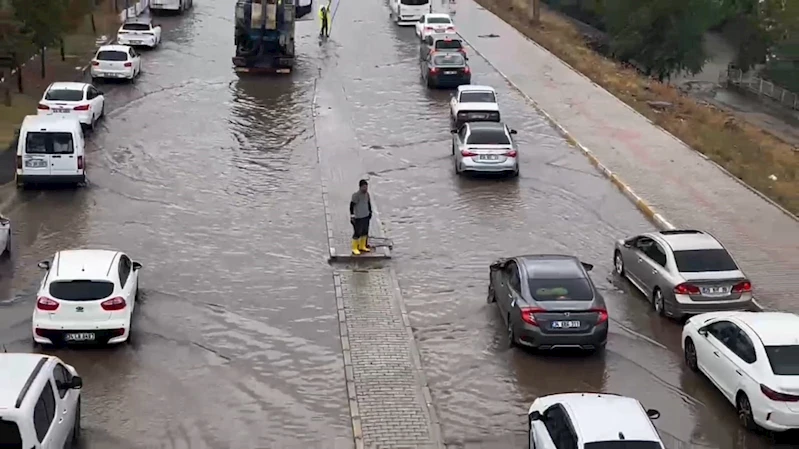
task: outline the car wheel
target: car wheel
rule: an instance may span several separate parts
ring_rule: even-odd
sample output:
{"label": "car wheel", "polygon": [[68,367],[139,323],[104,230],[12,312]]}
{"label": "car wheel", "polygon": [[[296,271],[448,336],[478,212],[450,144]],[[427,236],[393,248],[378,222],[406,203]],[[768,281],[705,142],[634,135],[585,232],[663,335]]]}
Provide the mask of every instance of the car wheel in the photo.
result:
{"label": "car wheel", "polygon": [[10,255],[11,251],[11,243],[12,233],[10,229],[8,232],[8,233],[4,251],[6,252],[6,254]]}
{"label": "car wheel", "polygon": [[488,305],[496,302],[496,296],[492,282],[489,282],[488,288],[487,301]]}
{"label": "car wheel", "polygon": [[688,338],[685,343],[684,358],[686,366],[693,372],[699,372],[697,355],[695,346],[692,340]]}
{"label": "car wheel", "polygon": [[81,434],[81,403],[79,398],[76,409],[76,415],[74,423],[73,428],[71,443],[71,447],[75,448],[79,447],[80,438]]}
{"label": "car wheel", "polygon": [[507,326],[508,348],[512,348],[517,346],[517,341],[513,327],[512,321],[510,315],[508,315],[507,320]]}
{"label": "car wheel", "polygon": [[751,404],[746,394],[742,392],[740,392],[737,397],[736,402],[736,407],[740,424],[747,430],[757,430],[757,425],[754,420],[752,412]]}
{"label": "car wheel", "polygon": [[100,113],[99,117],[101,118],[105,117],[104,106],[104,101],[103,104],[102,104]]}
{"label": "car wheel", "polygon": [[660,289],[656,288],[653,293],[653,306],[656,312],[661,316],[665,316],[665,303],[663,295]]}
{"label": "car wheel", "polygon": [[460,169],[459,165],[456,158],[454,165],[454,171],[456,175],[460,175],[462,173]]}
{"label": "car wheel", "polygon": [[625,272],[625,269],[623,259],[621,254],[620,251],[616,250],[614,254],[614,266],[616,274],[620,276],[624,276]]}
{"label": "car wheel", "polygon": [[519,176],[520,172],[520,170],[518,166],[517,167],[512,173],[511,171],[511,177],[515,178]]}

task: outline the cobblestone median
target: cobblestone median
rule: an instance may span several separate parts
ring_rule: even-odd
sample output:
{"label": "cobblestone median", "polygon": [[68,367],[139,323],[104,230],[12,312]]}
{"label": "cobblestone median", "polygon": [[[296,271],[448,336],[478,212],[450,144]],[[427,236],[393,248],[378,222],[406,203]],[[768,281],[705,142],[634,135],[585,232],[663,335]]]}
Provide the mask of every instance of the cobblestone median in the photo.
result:
{"label": "cobblestone median", "polygon": [[438,425],[429,391],[421,369],[419,356],[393,271],[388,268],[366,270],[335,270],[334,275],[337,306],[344,354],[347,387],[357,448],[384,449],[441,448]]}

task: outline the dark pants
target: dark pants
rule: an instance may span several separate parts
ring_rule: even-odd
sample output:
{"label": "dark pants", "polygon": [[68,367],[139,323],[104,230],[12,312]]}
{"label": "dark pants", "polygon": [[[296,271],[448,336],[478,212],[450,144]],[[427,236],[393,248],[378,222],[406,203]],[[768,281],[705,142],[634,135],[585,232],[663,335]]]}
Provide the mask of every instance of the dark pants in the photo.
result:
{"label": "dark pants", "polygon": [[363,218],[354,219],[352,223],[354,232],[353,235],[353,240],[356,240],[362,237],[368,237],[370,221],[370,217]]}
{"label": "dark pants", "polygon": [[322,26],[320,34],[321,36],[325,36],[325,37],[329,36],[328,21],[327,19],[322,19]]}

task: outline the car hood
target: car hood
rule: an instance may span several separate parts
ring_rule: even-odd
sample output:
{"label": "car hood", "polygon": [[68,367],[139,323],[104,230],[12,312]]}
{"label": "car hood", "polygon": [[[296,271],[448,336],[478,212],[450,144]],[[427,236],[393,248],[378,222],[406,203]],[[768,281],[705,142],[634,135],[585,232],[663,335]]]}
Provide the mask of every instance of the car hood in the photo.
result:
{"label": "car hood", "polygon": [[499,108],[497,103],[488,103],[478,102],[476,103],[458,103],[456,107],[458,111],[481,111],[498,112]]}

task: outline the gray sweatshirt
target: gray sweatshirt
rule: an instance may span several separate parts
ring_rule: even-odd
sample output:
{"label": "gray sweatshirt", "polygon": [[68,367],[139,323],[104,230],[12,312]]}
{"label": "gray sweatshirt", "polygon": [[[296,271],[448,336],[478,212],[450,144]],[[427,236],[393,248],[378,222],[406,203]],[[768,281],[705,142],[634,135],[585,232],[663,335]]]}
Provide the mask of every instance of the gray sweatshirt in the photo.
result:
{"label": "gray sweatshirt", "polygon": [[362,192],[359,190],[352,195],[351,202],[349,207],[350,213],[354,218],[359,219],[368,217],[372,215],[372,211],[369,193],[367,192]]}

